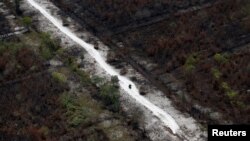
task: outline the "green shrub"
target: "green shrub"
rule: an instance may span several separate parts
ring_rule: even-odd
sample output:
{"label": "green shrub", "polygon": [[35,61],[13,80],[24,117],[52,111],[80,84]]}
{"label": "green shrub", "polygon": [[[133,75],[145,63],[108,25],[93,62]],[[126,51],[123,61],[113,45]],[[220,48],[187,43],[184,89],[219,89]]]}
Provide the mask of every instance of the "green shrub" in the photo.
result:
{"label": "green shrub", "polygon": [[87,117],[89,112],[80,102],[81,102],[78,98],[71,95],[67,93],[65,93],[60,96],[60,100],[61,104],[65,107],[67,111],[66,112],[66,116],[68,120],[68,124],[71,126],[77,126],[84,122],[85,121]]}
{"label": "green shrub", "polygon": [[190,55],[187,59],[185,64],[195,64],[197,61],[196,55]]}
{"label": "green shrub", "polygon": [[67,78],[64,74],[57,72],[53,72],[52,75],[53,78],[57,81],[61,83],[66,83],[67,79]]}
{"label": "green shrub", "polygon": [[195,68],[195,66],[190,64],[188,64],[184,66],[186,71],[188,72],[192,72]]}
{"label": "green shrub", "polygon": [[230,99],[234,99],[238,94],[238,93],[232,90],[227,91],[226,93],[229,98]]}
{"label": "green shrub", "polygon": [[73,57],[69,57],[65,59],[64,62],[70,69],[72,72],[79,76],[81,83],[82,84],[87,86],[92,84],[91,81],[89,74],[79,68],[77,62],[76,64],[76,59]]}
{"label": "green shrub", "polygon": [[195,66],[198,62],[198,58],[197,54],[193,54],[189,56],[186,60],[184,67],[187,72],[190,72],[194,70],[195,68]]}
{"label": "green shrub", "polygon": [[100,77],[95,75],[95,76],[92,77],[91,80],[94,84],[99,85],[100,85],[104,84],[105,80],[105,78]]}
{"label": "green shrub", "polygon": [[56,41],[52,39],[51,39],[50,35],[47,33],[40,33],[40,35],[39,35],[41,39],[40,51],[42,57],[47,60],[51,59],[56,51],[60,48],[59,44],[60,43]]}
{"label": "green shrub", "polygon": [[118,76],[112,76],[111,79],[111,83],[113,84],[117,84],[119,81]]}
{"label": "green shrub", "polygon": [[32,23],[32,19],[33,18],[29,17],[26,16],[22,18],[22,24],[27,27],[29,27]]}
{"label": "green shrub", "polygon": [[46,60],[49,60],[53,58],[53,54],[51,50],[49,48],[45,47],[41,47],[40,49],[40,53],[42,57]]}
{"label": "green shrub", "polygon": [[231,89],[230,88],[229,86],[226,82],[222,82],[221,86],[222,86],[223,89],[227,91]]}
{"label": "green shrub", "polygon": [[65,93],[60,96],[60,101],[63,106],[67,108],[74,107],[72,106],[73,104],[73,98],[67,93]]}
{"label": "green shrub", "polygon": [[118,76],[112,76],[111,78],[111,82],[114,87],[119,88],[119,80]]}
{"label": "green shrub", "polygon": [[78,70],[78,66],[76,62],[76,59],[73,57],[68,57],[66,61],[66,63],[72,71],[76,72]]}
{"label": "green shrub", "polygon": [[211,69],[213,77],[217,79],[219,79],[220,78],[222,74],[218,69],[214,68],[212,68],[212,71]]}
{"label": "green shrub", "polygon": [[233,91],[230,87],[226,82],[222,82],[221,86],[224,90],[226,94],[229,98],[229,99],[233,100],[238,94],[237,92]]}
{"label": "green shrub", "polygon": [[112,84],[110,83],[106,83],[100,87],[100,96],[102,100],[103,100],[105,104],[111,107],[111,110],[116,111],[116,112],[119,111],[120,104],[119,101],[119,89]]}
{"label": "green shrub", "polygon": [[59,42],[56,41],[51,38],[50,34],[46,33],[41,33],[40,35],[42,47],[43,46],[48,48],[52,51],[57,51],[60,47]]}
{"label": "green shrub", "polygon": [[65,52],[65,49],[63,48],[61,48],[57,50],[57,54],[60,56],[64,56]]}
{"label": "green shrub", "polygon": [[84,71],[81,70],[77,68],[75,72],[76,74],[80,76],[80,79],[82,84],[87,86],[92,84],[91,81],[90,76],[89,78],[89,74]]}
{"label": "green shrub", "polygon": [[226,54],[222,54],[224,55],[217,53],[214,55],[214,59],[219,63],[226,63],[228,61],[227,56]]}

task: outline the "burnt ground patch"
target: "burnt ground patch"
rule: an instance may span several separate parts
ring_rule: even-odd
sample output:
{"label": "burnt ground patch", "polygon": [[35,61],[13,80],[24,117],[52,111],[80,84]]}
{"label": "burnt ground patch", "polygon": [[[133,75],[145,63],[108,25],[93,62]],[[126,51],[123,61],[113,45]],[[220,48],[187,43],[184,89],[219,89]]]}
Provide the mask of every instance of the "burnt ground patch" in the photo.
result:
{"label": "burnt ground patch", "polygon": [[[128,61],[133,67],[139,71],[159,88],[165,92],[180,108],[190,113],[202,121],[206,119],[205,123],[222,122],[226,119],[238,123],[249,123],[249,110],[250,106],[246,99],[249,99],[249,60],[249,45],[250,40],[249,19],[249,2],[246,0],[238,0],[206,1],[202,3],[198,1],[180,1],[176,2],[164,1],[153,3],[150,1],[119,1],[115,2],[106,1],[102,1],[103,4],[93,1],[85,0],[73,2],[64,0],[56,1],[51,0],[65,13],[69,15],[84,26],[89,27],[93,34],[98,36],[108,45],[117,52],[118,56],[125,58],[124,61]],[[173,76],[177,79],[173,81],[181,84],[181,89],[187,91],[187,96],[191,98],[191,101],[179,96],[174,95],[173,91],[169,92],[171,84],[165,77],[169,75]],[[195,108],[195,104],[201,105],[224,114],[223,118],[216,117],[212,120],[209,113],[202,113],[203,109],[199,109]],[[141,60],[148,60],[158,65],[154,67],[148,68],[145,64],[141,64]],[[119,48],[113,43],[118,41],[124,44],[125,48]],[[156,14],[164,18],[156,22],[147,22],[155,20]],[[139,19],[135,18],[139,11],[143,13]],[[166,7],[157,11],[154,8],[158,6]],[[123,28],[128,21],[130,28]],[[148,8],[150,12],[143,11]],[[124,29],[121,33],[118,29]]]}

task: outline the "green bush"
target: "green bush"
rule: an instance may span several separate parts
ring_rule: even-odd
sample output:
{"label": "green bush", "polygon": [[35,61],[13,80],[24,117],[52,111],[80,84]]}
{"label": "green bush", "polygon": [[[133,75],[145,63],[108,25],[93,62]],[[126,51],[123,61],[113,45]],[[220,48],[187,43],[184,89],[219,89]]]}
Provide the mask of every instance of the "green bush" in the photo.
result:
{"label": "green bush", "polygon": [[233,100],[238,94],[237,92],[233,91],[230,87],[226,82],[222,82],[222,84],[221,85],[229,99]]}
{"label": "green bush", "polygon": [[211,69],[213,77],[217,79],[219,79],[220,78],[222,74],[218,69],[214,68],[212,68],[212,71]]}
{"label": "green bush", "polygon": [[102,100],[103,100],[105,104],[111,107],[111,110],[116,111],[116,112],[119,111],[120,104],[119,101],[119,89],[116,87],[111,83],[106,83],[100,87],[100,96]]}
{"label": "green bush", "polygon": [[33,18],[29,17],[26,16],[22,18],[22,24],[27,27],[29,27],[32,23],[32,19]]}
{"label": "green bush", "polygon": [[41,56],[47,60],[51,59],[56,51],[60,48],[59,44],[60,43],[56,41],[52,39],[51,39],[50,35],[47,33],[40,33],[41,43],[40,48]]}
{"label": "green bush", "polygon": [[53,58],[53,54],[51,50],[49,48],[45,47],[41,47],[40,49],[40,53],[42,57],[46,60],[49,60]]}
{"label": "green bush", "polygon": [[198,62],[198,58],[197,54],[193,54],[189,56],[186,60],[184,67],[187,72],[190,72],[194,70],[195,68],[195,66]]}
{"label": "green bush", "polygon": [[192,72],[195,68],[195,66],[190,64],[187,64],[184,66],[186,71],[188,72]]}
{"label": "green bush", "polygon": [[224,55],[217,53],[214,55],[214,59],[219,63],[226,63],[228,61],[227,56],[226,54],[222,54]]}
{"label": "green bush", "polygon": [[225,82],[221,82],[223,83],[221,85],[224,90],[229,91],[230,89],[229,85]]}
{"label": "green bush", "polygon": [[114,87],[119,88],[119,80],[118,76],[112,76],[111,78],[111,82]]}
{"label": "green bush", "polygon": [[76,74],[80,76],[80,79],[82,84],[87,86],[92,84],[91,81],[90,76],[89,78],[89,74],[84,71],[81,70],[77,68],[75,72]]}
{"label": "green bush", "polygon": [[105,78],[100,77],[95,75],[95,76],[92,77],[91,80],[94,84],[99,85],[103,85],[105,82]]}
{"label": "green bush", "polygon": [[61,83],[66,83],[67,79],[67,78],[64,74],[57,72],[53,72],[52,75],[53,78],[57,81]]}
{"label": "green bush", "polygon": [[48,48],[52,51],[57,51],[60,47],[59,42],[52,39],[50,35],[51,34],[45,33],[41,33],[40,35],[42,47],[43,46]]}
{"label": "green bush", "polygon": [[78,98],[71,95],[67,93],[65,93],[60,96],[60,100],[61,104],[65,107],[67,111],[66,112],[66,116],[68,120],[68,124],[71,126],[77,126],[79,125],[85,121],[87,117],[89,112],[85,107],[81,105],[80,100],[78,100]]}
{"label": "green bush", "polygon": [[60,56],[63,56],[65,53],[65,49],[63,48],[61,48],[57,50],[57,54]]}
{"label": "green bush", "polygon": [[119,82],[118,76],[112,76],[111,79],[111,83],[114,84],[120,83]]}
{"label": "green bush", "polygon": [[76,62],[76,59],[73,57],[68,57],[66,61],[66,63],[73,72],[77,72],[78,68],[78,66]]}
{"label": "green bush", "polygon": [[77,62],[76,64],[76,59],[73,57],[69,57],[65,59],[64,58],[64,62],[73,73],[79,76],[81,83],[82,84],[86,86],[93,84],[91,82],[91,80],[89,74],[79,68]]}
{"label": "green bush", "polygon": [[226,93],[229,98],[230,99],[234,99],[238,94],[238,93],[232,90],[227,91]]}

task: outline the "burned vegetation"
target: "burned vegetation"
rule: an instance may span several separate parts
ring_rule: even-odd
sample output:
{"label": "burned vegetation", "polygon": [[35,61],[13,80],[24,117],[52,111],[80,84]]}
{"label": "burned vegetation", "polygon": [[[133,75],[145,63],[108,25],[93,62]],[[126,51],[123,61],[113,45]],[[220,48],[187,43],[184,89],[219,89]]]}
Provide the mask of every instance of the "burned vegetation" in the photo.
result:
{"label": "burned vegetation", "polygon": [[[125,1],[121,0],[115,1],[105,0],[98,2],[91,0],[58,0],[60,1],[51,0],[64,12],[90,30],[93,34],[98,36],[115,51],[118,56],[126,61],[139,71],[159,88],[164,91],[166,95],[172,99],[181,110],[188,112],[203,123],[223,123],[226,121],[236,123],[249,123],[250,115],[249,95],[250,83],[249,61],[250,53],[250,25],[249,27],[250,19],[250,2],[247,0],[222,0],[218,1],[212,0],[181,0],[177,1],[163,0],[158,1],[144,0],[131,0]],[[116,43],[122,43],[124,47],[118,47]],[[148,64],[144,65],[142,60],[146,60]]]}
{"label": "burned vegetation", "polygon": [[[75,140],[98,141],[103,140],[107,141],[124,140],[130,141],[135,140],[143,140],[147,141],[148,139],[144,131],[138,128],[136,120],[130,117],[126,117],[121,109],[119,101],[119,88],[117,84],[117,78],[115,77],[110,80],[102,78],[91,78],[90,74],[81,69],[81,65],[77,64],[77,58],[80,57],[84,59],[84,51],[78,48],[63,48],[60,44],[60,40],[52,38],[48,33],[41,32],[35,27],[39,24],[28,15],[18,16],[13,8],[14,1],[0,2],[0,6],[5,5],[8,11],[4,13],[0,13],[0,26],[1,24],[0,34],[7,34],[12,32],[17,27],[21,27],[25,26],[29,28],[28,32],[16,35],[0,38],[0,120],[0,141],[8,141],[12,140],[19,141],[25,141],[60,140],[67,141]],[[102,81],[102,85],[96,85]]]}

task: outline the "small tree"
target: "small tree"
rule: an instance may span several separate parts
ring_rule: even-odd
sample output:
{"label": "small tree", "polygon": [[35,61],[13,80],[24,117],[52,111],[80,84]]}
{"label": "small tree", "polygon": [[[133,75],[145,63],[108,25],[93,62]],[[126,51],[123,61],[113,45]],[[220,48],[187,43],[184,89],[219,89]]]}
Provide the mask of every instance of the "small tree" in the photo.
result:
{"label": "small tree", "polygon": [[22,21],[23,25],[27,27],[28,29],[31,25],[32,23],[32,19],[33,18],[29,17],[26,16],[22,18]]}
{"label": "small tree", "polygon": [[226,56],[228,55],[224,54],[221,54],[217,53],[214,55],[214,59],[219,63],[226,63],[228,61]]}
{"label": "small tree", "polygon": [[214,78],[219,79],[222,75],[222,74],[218,69],[214,68],[213,67],[211,71]]}
{"label": "small tree", "polygon": [[118,76],[112,76],[111,78],[111,82],[114,86],[118,86],[119,80]]}
{"label": "small tree", "polygon": [[187,58],[184,66],[185,70],[185,71],[190,72],[192,72],[195,68],[195,66],[198,62],[198,55],[197,54],[193,54],[191,55]]}
{"label": "small tree", "polygon": [[109,83],[107,83],[103,85],[100,88],[100,96],[102,100],[103,100],[105,104],[109,106],[111,109],[112,110],[116,112],[120,111],[119,110],[120,104],[119,99],[120,95],[119,97],[119,93],[118,89],[111,84]]}
{"label": "small tree", "polygon": [[53,78],[57,81],[61,83],[66,83],[67,79],[67,78],[64,74],[57,72],[53,72],[52,75]]}
{"label": "small tree", "polygon": [[46,60],[48,60],[52,58],[53,56],[53,54],[51,50],[50,49],[43,46],[41,46],[40,49],[40,53],[43,59],[44,58]]}
{"label": "small tree", "polygon": [[45,33],[41,33],[40,36],[42,42],[42,46],[49,48],[51,51],[57,51],[60,47],[59,41],[53,40],[50,35],[51,34]]}
{"label": "small tree", "polygon": [[87,109],[82,101],[83,98],[82,97],[78,97],[71,95],[68,93],[63,93],[60,97],[59,99],[61,104],[63,105],[66,110],[66,112],[65,114],[67,118],[67,121],[70,126],[74,126],[74,127],[79,125],[82,124],[89,115],[90,111]]}
{"label": "small tree", "polygon": [[91,79],[94,84],[99,85],[103,85],[105,82],[105,78],[100,77],[95,75],[95,77],[94,75]]}
{"label": "small tree", "polygon": [[228,96],[230,100],[234,100],[234,99],[238,94],[238,93],[231,89],[231,87],[225,82],[224,81],[221,85],[221,86],[224,90],[225,91],[227,96]]}

